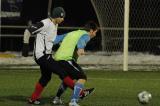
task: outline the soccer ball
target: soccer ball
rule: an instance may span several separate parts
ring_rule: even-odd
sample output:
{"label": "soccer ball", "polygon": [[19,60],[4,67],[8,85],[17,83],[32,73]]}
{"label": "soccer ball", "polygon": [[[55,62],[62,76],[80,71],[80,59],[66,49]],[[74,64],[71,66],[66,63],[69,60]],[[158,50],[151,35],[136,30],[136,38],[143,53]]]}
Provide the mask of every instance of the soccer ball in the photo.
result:
{"label": "soccer ball", "polygon": [[151,92],[150,94],[148,91],[143,91],[139,93],[138,94],[138,100],[141,104],[145,104],[149,103],[149,102],[152,98]]}

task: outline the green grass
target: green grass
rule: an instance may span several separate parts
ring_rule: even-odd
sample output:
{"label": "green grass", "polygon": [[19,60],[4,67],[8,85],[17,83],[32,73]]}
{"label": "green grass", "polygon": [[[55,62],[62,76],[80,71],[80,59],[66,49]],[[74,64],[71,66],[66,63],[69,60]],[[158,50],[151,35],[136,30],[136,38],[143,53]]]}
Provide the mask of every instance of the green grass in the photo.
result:
{"label": "green grass", "polygon": [[[147,106],[160,106],[160,72],[135,72],[131,71],[127,72],[117,71],[103,71],[97,70],[99,71],[86,71],[87,77],[88,75],[88,80],[86,84],[86,87],[95,87],[96,89],[94,93],[86,98],[84,100],[80,101],[81,106],[143,106],[138,103],[137,98],[137,93],[143,90],[147,90],[147,91],[151,92],[153,97],[151,101]],[[39,70],[35,71],[36,70],[30,71],[32,70],[18,70],[14,71],[8,70],[0,70],[0,106],[29,106],[31,105],[27,104],[27,99],[31,94],[34,89],[34,86],[40,76],[40,74]],[[45,104],[42,106],[53,106],[51,103],[51,97],[55,94],[58,87],[60,83],[61,82],[57,76],[53,75],[51,81],[45,89],[43,93],[42,94],[42,100]],[[71,92],[70,88],[63,94],[63,99],[65,103],[69,102],[71,93]]]}

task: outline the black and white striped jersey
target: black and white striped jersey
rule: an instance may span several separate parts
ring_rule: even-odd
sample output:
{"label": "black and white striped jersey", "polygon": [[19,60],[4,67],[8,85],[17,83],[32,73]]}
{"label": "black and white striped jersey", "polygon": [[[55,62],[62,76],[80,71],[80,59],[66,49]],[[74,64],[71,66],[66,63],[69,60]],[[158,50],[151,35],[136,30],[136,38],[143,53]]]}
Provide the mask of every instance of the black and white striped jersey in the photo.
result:
{"label": "black and white striped jersey", "polygon": [[28,28],[28,30],[32,35],[35,34],[36,36],[34,48],[34,55],[36,59],[38,59],[44,55],[45,54],[51,54],[52,52],[53,42],[56,37],[57,33],[57,29],[58,25],[57,23],[56,25],[48,18],[43,20],[42,21],[37,23],[38,24],[32,25]]}

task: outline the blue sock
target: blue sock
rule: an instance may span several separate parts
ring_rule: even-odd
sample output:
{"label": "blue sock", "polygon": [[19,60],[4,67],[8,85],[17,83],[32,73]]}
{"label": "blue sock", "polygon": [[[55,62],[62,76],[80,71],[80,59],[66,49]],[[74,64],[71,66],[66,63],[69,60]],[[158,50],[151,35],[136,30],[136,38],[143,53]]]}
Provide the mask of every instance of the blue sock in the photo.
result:
{"label": "blue sock", "polygon": [[77,102],[79,98],[79,95],[81,91],[84,87],[84,84],[76,83],[74,87],[74,90],[71,98],[71,102],[77,101],[75,102]]}

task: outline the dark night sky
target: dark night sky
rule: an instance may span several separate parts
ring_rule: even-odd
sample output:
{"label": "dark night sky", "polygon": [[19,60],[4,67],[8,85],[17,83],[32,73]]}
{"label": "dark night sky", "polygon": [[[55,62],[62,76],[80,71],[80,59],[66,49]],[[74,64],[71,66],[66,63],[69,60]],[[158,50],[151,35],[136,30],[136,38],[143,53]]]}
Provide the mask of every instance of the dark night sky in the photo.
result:
{"label": "dark night sky", "polygon": [[[53,7],[62,6],[66,11],[66,16],[65,20],[63,24],[63,26],[82,26],[86,21],[93,20],[97,22],[97,20],[96,15],[92,6],[90,0],[53,0],[52,5],[52,9]],[[24,20],[28,20],[30,19],[34,22],[41,21],[39,20],[43,19],[47,17],[47,14],[48,0],[25,0],[24,1],[22,10],[21,15]],[[36,2],[38,1],[38,3]]]}

